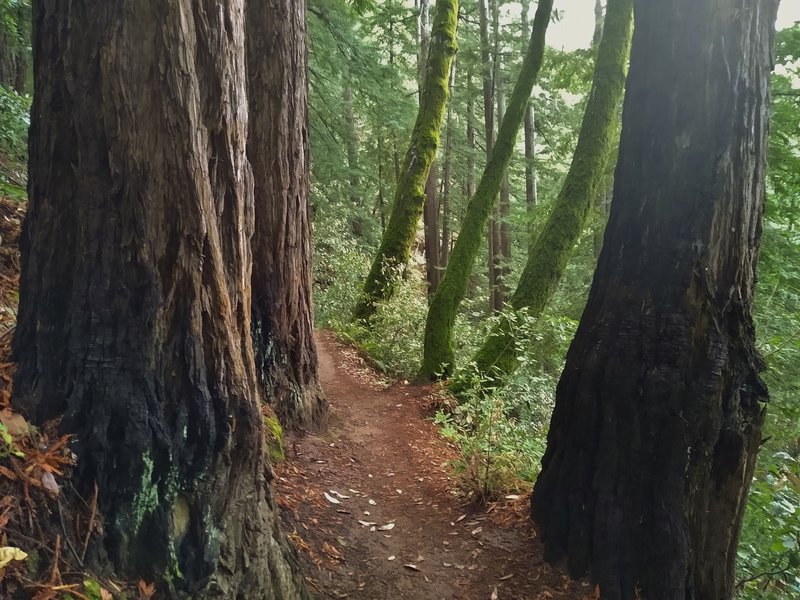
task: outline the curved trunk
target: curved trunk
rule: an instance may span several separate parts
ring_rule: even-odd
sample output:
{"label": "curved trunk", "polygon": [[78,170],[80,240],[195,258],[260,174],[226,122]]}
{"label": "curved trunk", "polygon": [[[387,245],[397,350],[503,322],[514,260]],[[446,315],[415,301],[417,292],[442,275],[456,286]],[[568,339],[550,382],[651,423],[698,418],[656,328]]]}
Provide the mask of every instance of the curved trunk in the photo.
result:
{"label": "curved trunk", "polygon": [[264,430],[250,335],[250,239],[254,225],[251,169],[246,157],[247,105],[245,94],[243,1],[135,0],[123,11],[116,2],[34,1],[35,90],[30,139],[30,204],[24,227],[19,321],[13,346],[17,366],[13,402],[38,424],[62,416],[61,431],[75,434],[76,486],[84,492],[97,482],[105,533],[95,557],[110,559],[119,575],[156,579],[164,598],[307,598],[294,555],[280,531],[270,495],[270,471],[264,452]]}
{"label": "curved trunk", "polygon": [[549,561],[566,557],[572,575],[591,573],[608,600],[731,599],[734,595],[734,569],[739,532],[757,451],[767,391],[758,376],[763,364],[756,350],[751,314],[765,189],[765,160],[772,39],[777,3],[772,0],[679,0],[669,3],[638,2],[630,72],[624,108],[621,146],[610,219],[591,293],[560,380],[541,473],[533,490],[532,513],[541,529]]}
{"label": "curved trunk", "polygon": [[[511,301],[513,310],[526,309],[529,316],[539,316],[553,294],[565,270],[570,256],[583,231],[605,175],[612,142],[615,138],[618,109],[623,92],[631,38],[633,10],[633,0],[609,0],[602,39],[598,51],[592,86],[571,166],[561,190],[539,235],[531,240],[527,261]],[[473,359],[480,374],[492,377],[494,386],[498,383],[497,377],[512,373],[519,364],[513,330],[509,322],[503,318],[491,332]]]}
{"label": "curved trunk", "polygon": [[425,201],[425,186],[439,143],[439,134],[449,94],[449,77],[451,64],[456,51],[456,35],[458,8],[458,0],[437,0],[423,91],[420,100],[420,105],[409,148],[405,156],[390,217],[379,248],[354,311],[354,318],[366,321],[375,313],[379,302],[387,300],[392,296],[399,277],[398,271],[407,264]]}
{"label": "curved trunk", "polygon": [[532,89],[542,64],[546,30],[549,23],[553,4],[552,0],[542,0],[537,7],[532,35],[519,77],[515,85],[494,146],[474,196],[470,198],[458,237],[451,253],[448,266],[430,305],[426,321],[423,364],[419,375],[424,378],[432,378],[450,374],[454,364],[453,329],[457,309],[464,295],[470,274],[475,262],[487,221],[499,191],[503,176],[514,149],[517,133],[521,125]]}
{"label": "curved trunk", "polygon": [[248,156],[254,172],[255,210],[255,234],[253,238],[252,309],[252,330],[258,375],[265,397],[285,425],[315,427],[325,413],[325,404],[317,376],[317,356],[313,333],[310,231],[308,197],[308,161],[305,6],[303,0],[248,0],[246,17],[249,114]]}

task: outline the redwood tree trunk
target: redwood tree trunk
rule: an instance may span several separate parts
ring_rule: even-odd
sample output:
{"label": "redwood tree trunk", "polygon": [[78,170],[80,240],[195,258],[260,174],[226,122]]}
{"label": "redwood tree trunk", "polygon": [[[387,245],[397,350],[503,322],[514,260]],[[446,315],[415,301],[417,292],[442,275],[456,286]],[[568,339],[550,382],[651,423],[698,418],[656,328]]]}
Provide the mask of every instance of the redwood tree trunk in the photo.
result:
{"label": "redwood tree trunk", "polygon": [[198,0],[106,2],[34,1],[35,90],[30,139],[30,201],[22,244],[20,312],[14,346],[17,363],[14,403],[37,424],[62,416],[61,430],[75,434],[76,486],[86,492],[97,482],[105,532],[96,557],[107,556],[121,576],[157,579],[162,598],[306,598],[295,557],[278,528],[269,487],[271,473],[264,452],[264,431],[250,335],[251,237],[254,221],[251,169],[246,156],[247,115],[243,1]]}
{"label": "redwood tree trunk", "polygon": [[775,0],[676,0],[672,2],[638,2],[632,56],[624,110],[622,139],[609,225],[589,299],[560,381],[542,469],[533,493],[532,512],[541,529],[550,561],[566,556],[572,575],[593,574],[605,599],[732,599],[736,550],[747,493],[758,448],[767,390],[758,377],[763,364],[756,350],[751,312],[763,207],[770,51],[777,4]]}
{"label": "redwood tree trunk", "polygon": [[247,50],[249,117],[248,157],[253,168],[255,197],[255,235],[253,239],[252,310],[252,327],[257,370],[266,398],[286,425],[316,426],[324,413],[325,405],[317,377],[317,356],[313,333],[311,258],[308,194],[308,159],[305,0],[249,0],[247,4]]}

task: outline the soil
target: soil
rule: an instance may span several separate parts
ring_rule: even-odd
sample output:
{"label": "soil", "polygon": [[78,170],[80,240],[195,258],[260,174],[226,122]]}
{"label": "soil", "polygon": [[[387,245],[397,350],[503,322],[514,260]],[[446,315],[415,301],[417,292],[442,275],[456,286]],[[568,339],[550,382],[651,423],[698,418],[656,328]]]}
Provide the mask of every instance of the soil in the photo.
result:
{"label": "soil", "polygon": [[543,561],[541,544],[527,514],[528,497],[509,497],[494,503],[467,502],[453,474],[452,462],[458,458],[458,452],[442,438],[430,418],[436,392],[432,387],[387,382],[374,372],[356,352],[325,331],[317,334],[321,381],[330,406],[331,424],[323,434],[299,432],[287,434],[287,461],[276,467],[275,493],[285,526],[301,557],[308,582],[318,599],[457,599],[582,600],[596,597],[594,586],[571,580]]}

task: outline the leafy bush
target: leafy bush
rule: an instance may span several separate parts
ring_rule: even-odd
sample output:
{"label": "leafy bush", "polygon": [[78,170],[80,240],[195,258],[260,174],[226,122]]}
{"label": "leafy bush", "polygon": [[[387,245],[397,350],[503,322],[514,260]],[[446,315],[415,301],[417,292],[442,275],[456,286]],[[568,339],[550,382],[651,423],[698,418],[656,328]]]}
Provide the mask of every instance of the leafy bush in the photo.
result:
{"label": "leafy bush", "polygon": [[[27,143],[31,97],[19,94],[13,90],[0,86],[0,153],[1,165],[4,169],[23,170],[27,158]],[[3,164],[8,161],[8,165]]]}

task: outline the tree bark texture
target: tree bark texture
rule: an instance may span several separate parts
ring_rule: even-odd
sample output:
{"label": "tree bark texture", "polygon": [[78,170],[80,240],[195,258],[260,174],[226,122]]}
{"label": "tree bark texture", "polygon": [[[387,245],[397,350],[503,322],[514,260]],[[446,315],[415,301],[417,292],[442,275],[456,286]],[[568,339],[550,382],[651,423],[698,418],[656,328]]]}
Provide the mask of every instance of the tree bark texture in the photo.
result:
{"label": "tree bark texture", "polygon": [[743,513],[759,443],[767,391],[758,374],[764,367],[756,349],[751,315],[765,188],[765,163],[771,47],[777,7],[776,0],[677,0],[669,3],[639,1],[623,118],[622,137],[609,225],[587,305],[560,380],[541,473],[533,491],[532,512],[541,529],[549,561],[566,557],[572,575],[593,574],[604,599],[731,599],[734,595],[734,562]]}
{"label": "tree bark texture", "polygon": [[431,167],[425,189],[426,198],[423,213],[424,237],[424,246],[426,265],[426,276],[428,287],[428,297],[432,296],[438,285],[440,277],[440,256],[439,225],[438,170],[435,160]]}
{"label": "tree bark texture", "polygon": [[264,432],[250,333],[251,236],[254,228],[252,177],[246,154],[247,118],[243,1],[138,0],[127,2],[34,1],[35,90],[30,137],[30,201],[22,239],[21,302],[13,353],[17,364],[13,402],[37,424],[62,416],[61,431],[75,434],[76,486],[85,493],[96,481],[105,534],[93,551],[97,560],[107,557],[121,576],[157,579],[163,598],[308,598],[295,556],[280,531],[270,492],[271,471],[265,457]]}
{"label": "tree bark texture", "polygon": [[549,23],[552,10],[552,0],[542,0],[537,7],[531,38],[518,79],[515,85],[495,144],[474,195],[470,198],[457,240],[450,255],[448,266],[430,305],[426,321],[423,362],[420,373],[421,378],[433,378],[443,375],[448,377],[454,366],[453,328],[458,307],[464,295],[482,240],[482,236],[500,187],[503,175],[513,153],[517,134],[521,125],[531,92],[541,67],[544,51],[546,29]]}
{"label": "tree bark texture", "polygon": [[246,18],[249,115],[248,157],[253,169],[255,204],[255,233],[252,244],[253,260],[252,289],[252,334],[255,350],[256,368],[266,401],[271,404],[284,425],[316,427],[325,414],[325,403],[317,376],[317,356],[313,333],[311,258],[308,191],[309,182],[308,127],[306,68],[307,63],[305,9],[304,0],[248,0]]}
{"label": "tree bark texture", "polygon": [[396,287],[400,270],[407,264],[426,197],[424,188],[439,144],[439,135],[448,99],[450,66],[456,51],[456,35],[458,8],[458,0],[437,0],[435,10],[431,44],[420,105],[409,148],[404,159],[389,220],[354,313],[355,318],[367,322],[377,309],[379,303],[390,299]]}
{"label": "tree bark texture", "polygon": [[[604,181],[612,143],[616,139],[618,108],[623,95],[625,77],[631,42],[633,0],[609,0],[602,41],[598,51],[592,86],[572,162],[561,190],[539,235],[531,239],[527,260],[516,289],[511,297],[511,306],[516,311],[526,309],[529,316],[539,316],[554,293],[583,230]],[[498,378],[512,373],[519,364],[512,323],[504,318],[492,330],[473,359],[479,374],[492,377],[494,386],[499,383]],[[455,384],[452,390],[457,391],[459,384]]]}
{"label": "tree bark texture", "polygon": [[[510,275],[511,247],[510,206],[510,187],[508,169],[506,169],[502,178],[498,207],[498,248],[499,252],[496,256],[496,267],[498,276],[495,307],[498,311],[502,311],[506,305],[509,294],[508,280]],[[497,86],[497,116],[501,123],[505,113],[506,92],[502,73],[499,68],[496,76]]]}

